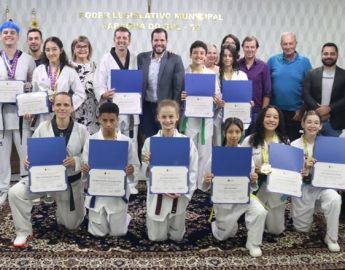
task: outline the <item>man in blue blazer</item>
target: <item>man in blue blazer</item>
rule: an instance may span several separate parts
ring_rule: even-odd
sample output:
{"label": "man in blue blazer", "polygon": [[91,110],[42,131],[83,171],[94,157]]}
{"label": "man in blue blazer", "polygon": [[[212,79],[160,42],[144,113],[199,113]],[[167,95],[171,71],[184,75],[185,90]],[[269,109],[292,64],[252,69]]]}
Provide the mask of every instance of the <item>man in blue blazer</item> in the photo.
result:
{"label": "man in blue blazer", "polygon": [[151,36],[152,51],[140,53],[137,58],[138,65],[138,69],[143,70],[144,77],[143,80],[143,113],[141,116],[140,121],[139,132],[143,135],[142,140],[157,133],[159,129],[159,125],[156,119],[156,110],[158,102],[164,99],[172,99],[180,103],[180,96],[184,83],[184,68],[182,60],[180,56],[166,50],[168,37],[166,29],[161,28],[157,28],[152,31]]}
{"label": "man in blue blazer", "polygon": [[322,116],[323,122],[321,133],[326,136],[339,136],[345,127],[345,70],[340,68],[336,64],[338,57],[338,49],[336,44],[332,43],[325,43],[322,48],[322,55],[321,59],[324,66],[316,68],[308,73],[305,79],[303,89],[303,98],[307,110],[316,110]]}

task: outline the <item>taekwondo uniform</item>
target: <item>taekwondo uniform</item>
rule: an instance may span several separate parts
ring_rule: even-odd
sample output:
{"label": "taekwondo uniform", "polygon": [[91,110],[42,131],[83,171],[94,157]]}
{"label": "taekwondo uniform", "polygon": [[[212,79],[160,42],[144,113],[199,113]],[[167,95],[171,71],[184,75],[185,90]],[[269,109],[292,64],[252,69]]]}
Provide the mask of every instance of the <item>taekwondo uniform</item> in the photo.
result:
{"label": "taekwondo uniform", "polygon": [[[85,205],[89,210],[89,220],[88,231],[95,236],[103,236],[108,235],[119,236],[126,235],[131,218],[131,217],[128,213],[128,201],[130,193],[128,185],[133,179],[139,168],[140,164],[137,152],[133,145],[133,143],[130,138],[122,134],[118,130],[116,141],[128,141],[128,165],[130,164],[134,166],[134,174],[131,176],[127,176],[126,194],[123,198],[116,197],[94,196],[87,195],[85,201]],[[89,152],[89,140],[85,143],[82,157],[84,163],[88,164]],[[90,137],[90,139],[104,140],[102,129]]]}
{"label": "taekwondo uniform", "polygon": [[[152,241],[163,241],[169,239],[176,241],[181,241],[185,233],[185,227],[186,209],[193,194],[196,187],[196,180],[198,169],[198,154],[195,146],[192,140],[190,140],[190,147],[189,180],[189,192],[186,194],[182,194],[178,198],[173,199],[163,194],[151,194],[148,187],[146,207],[147,206],[146,222],[148,233],[148,238]],[[145,140],[142,152],[143,155],[150,153],[150,137]],[[186,137],[185,135],[181,134],[176,130],[174,132],[174,137]],[[143,162],[144,171],[147,172],[148,164]],[[161,130],[154,136],[161,137]]]}

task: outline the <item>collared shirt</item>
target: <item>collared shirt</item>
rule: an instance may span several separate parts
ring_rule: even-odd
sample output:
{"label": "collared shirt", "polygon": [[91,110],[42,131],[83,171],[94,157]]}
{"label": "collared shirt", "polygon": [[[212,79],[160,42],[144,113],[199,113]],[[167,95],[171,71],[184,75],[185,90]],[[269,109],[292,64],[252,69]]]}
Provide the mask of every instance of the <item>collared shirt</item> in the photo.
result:
{"label": "collared shirt", "polygon": [[309,71],[312,67],[308,58],[305,57],[296,52],[296,55],[294,59],[288,62],[284,57],[283,53],[278,54],[273,56],[269,59],[267,63],[269,67],[271,75],[272,83],[272,93],[271,104],[278,106],[281,110],[290,111],[294,111],[299,110],[303,103],[302,94],[302,88],[305,76]]}
{"label": "collared shirt", "polygon": [[268,66],[266,63],[259,59],[255,59],[252,66],[248,70],[246,63],[245,58],[241,58],[238,62],[239,69],[247,74],[248,80],[252,80],[253,92],[254,108],[254,112],[260,112],[262,108],[263,98],[266,97],[270,97],[272,89],[271,84],[271,77]]}
{"label": "collared shirt", "polygon": [[146,93],[146,101],[153,102],[157,102],[158,100],[157,90],[158,86],[158,78],[161,61],[162,57],[164,56],[165,52],[158,58],[159,59],[154,58],[154,53],[152,53],[151,60],[149,68],[148,81],[148,87]]}

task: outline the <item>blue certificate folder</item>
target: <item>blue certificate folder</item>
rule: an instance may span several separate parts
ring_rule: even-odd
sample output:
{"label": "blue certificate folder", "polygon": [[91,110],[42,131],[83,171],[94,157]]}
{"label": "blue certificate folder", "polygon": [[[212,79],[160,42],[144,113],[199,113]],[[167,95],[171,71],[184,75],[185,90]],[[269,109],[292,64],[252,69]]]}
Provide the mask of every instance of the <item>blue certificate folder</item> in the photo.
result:
{"label": "blue certificate folder", "polygon": [[252,148],[248,147],[222,147],[218,146],[212,148],[212,173],[216,176],[245,176],[249,177],[251,171],[252,153]]}
{"label": "blue certificate folder", "polygon": [[250,80],[244,81],[246,80],[223,80],[222,83],[223,99],[225,102],[242,103],[249,103],[252,99],[252,81]]}
{"label": "blue certificate folder", "polygon": [[185,90],[189,96],[209,96],[211,97],[214,96],[215,92],[216,79],[216,75],[214,74],[192,74],[189,73],[185,74]]}
{"label": "blue certificate folder", "polygon": [[301,171],[304,165],[304,155],[303,150],[295,147],[283,144],[275,143],[274,144],[270,144],[269,149],[269,162],[273,169],[274,168],[292,171],[299,172]]}
{"label": "blue certificate folder", "polygon": [[67,157],[66,148],[66,142],[64,137],[49,137],[45,138],[27,138],[28,154],[28,161],[30,162],[30,166],[37,166],[58,165],[63,165],[63,160]]}
{"label": "blue certificate folder", "polygon": [[315,143],[314,157],[317,161],[329,163],[344,164],[345,164],[345,140],[344,138],[332,137],[318,136]]}
{"label": "blue certificate folder", "polygon": [[91,169],[103,169],[108,170],[106,169],[119,170],[124,170],[128,164],[128,142],[126,141],[101,140],[91,139],[89,145],[89,165]]}
{"label": "blue certificate folder", "polygon": [[126,93],[126,92],[135,93],[142,93],[143,79],[143,74],[142,70],[111,70],[111,88],[115,88],[117,92],[121,92]]}

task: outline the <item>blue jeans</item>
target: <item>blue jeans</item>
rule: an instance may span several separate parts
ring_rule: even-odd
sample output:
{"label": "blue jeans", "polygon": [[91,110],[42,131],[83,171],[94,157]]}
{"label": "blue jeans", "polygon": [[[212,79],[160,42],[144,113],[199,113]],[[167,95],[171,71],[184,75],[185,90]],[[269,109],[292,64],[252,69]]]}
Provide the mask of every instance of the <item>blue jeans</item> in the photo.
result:
{"label": "blue jeans", "polygon": [[320,133],[325,136],[339,137],[342,132],[342,130],[337,130],[332,127],[329,121],[325,121],[327,122],[324,122]]}

